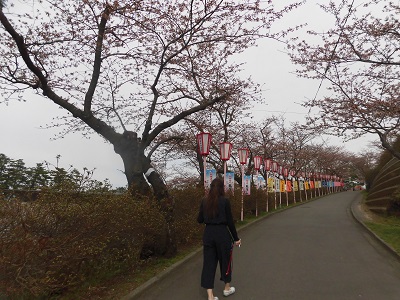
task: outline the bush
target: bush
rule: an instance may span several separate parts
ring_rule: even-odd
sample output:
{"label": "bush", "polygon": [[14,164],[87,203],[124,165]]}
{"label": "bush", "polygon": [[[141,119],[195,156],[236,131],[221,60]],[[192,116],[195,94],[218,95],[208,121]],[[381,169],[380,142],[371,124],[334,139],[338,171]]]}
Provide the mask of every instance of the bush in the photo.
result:
{"label": "bush", "polygon": [[166,226],[163,217],[152,200],[135,201],[128,194],[116,196],[110,193],[88,194],[57,192],[45,190],[36,202],[0,201],[0,264],[3,270],[0,275],[0,289],[4,296],[15,298],[40,298],[62,293],[67,290],[98,278],[102,278],[131,270],[140,264],[140,253],[144,244],[148,242],[155,243],[154,239],[161,238]]}
{"label": "bush", "polygon": [[[48,189],[42,191],[37,200],[26,202],[15,200],[0,199],[0,265],[3,269],[0,273],[0,298],[23,299],[45,299],[73,294],[74,290],[97,285],[104,280],[126,274],[132,274],[141,269],[150,260],[144,259],[162,253],[168,230],[165,218],[155,200],[146,198],[134,199],[130,193],[119,195],[108,192],[90,193],[78,192],[67,186],[60,190]],[[174,220],[173,224],[178,248],[183,250],[189,247],[201,246],[203,226],[197,223],[197,217],[200,204],[204,196],[204,189],[192,186],[181,189],[171,189],[170,193],[174,200]],[[252,195],[244,197],[244,214],[254,214],[255,199],[265,199],[261,191],[252,190]],[[237,188],[234,195],[229,195],[234,220],[239,220],[241,208],[241,189]],[[265,200],[259,200],[258,206],[260,212],[265,210]],[[152,247],[159,244],[159,249]]]}
{"label": "bush", "polygon": [[400,216],[400,187],[399,185],[393,194],[392,194],[387,211],[389,215]]}
{"label": "bush", "polygon": [[204,196],[204,189],[196,187],[188,187],[184,189],[175,189],[171,190],[171,196],[175,199],[174,220],[174,224],[178,247],[182,247],[188,245],[200,245],[203,228],[197,221],[200,204]]}

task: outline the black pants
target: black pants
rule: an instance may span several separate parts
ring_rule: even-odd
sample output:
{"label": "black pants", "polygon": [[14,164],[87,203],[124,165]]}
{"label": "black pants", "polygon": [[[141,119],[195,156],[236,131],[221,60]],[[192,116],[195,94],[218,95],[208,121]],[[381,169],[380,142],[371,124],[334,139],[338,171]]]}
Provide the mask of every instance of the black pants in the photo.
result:
{"label": "black pants", "polygon": [[217,264],[219,263],[221,275],[220,279],[226,283],[231,282],[231,270],[230,261],[232,245],[232,239],[229,231],[226,225],[206,225],[203,237],[203,266],[201,278],[201,287],[208,289],[214,289],[214,282]]}

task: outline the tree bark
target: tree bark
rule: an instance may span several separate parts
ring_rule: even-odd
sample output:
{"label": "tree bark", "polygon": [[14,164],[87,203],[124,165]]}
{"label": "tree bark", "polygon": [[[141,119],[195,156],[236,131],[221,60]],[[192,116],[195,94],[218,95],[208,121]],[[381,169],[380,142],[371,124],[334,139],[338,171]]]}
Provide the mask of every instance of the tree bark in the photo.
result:
{"label": "tree bark", "polygon": [[[114,151],[121,156],[124,164],[124,170],[128,183],[129,189],[133,196],[138,195],[146,195],[149,197],[154,196],[160,206],[160,209],[165,219],[167,230],[166,235],[165,244],[158,241],[151,245],[147,244],[142,251],[148,253],[147,257],[152,254],[162,254],[169,257],[175,255],[177,250],[175,234],[173,227],[174,219],[174,203],[168,192],[167,187],[159,174],[153,168],[151,164],[150,159],[145,156],[143,147],[140,140],[135,132],[126,131],[121,136],[117,143],[114,144]],[[153,190],[152,191],[149,185],[150,184]]]}

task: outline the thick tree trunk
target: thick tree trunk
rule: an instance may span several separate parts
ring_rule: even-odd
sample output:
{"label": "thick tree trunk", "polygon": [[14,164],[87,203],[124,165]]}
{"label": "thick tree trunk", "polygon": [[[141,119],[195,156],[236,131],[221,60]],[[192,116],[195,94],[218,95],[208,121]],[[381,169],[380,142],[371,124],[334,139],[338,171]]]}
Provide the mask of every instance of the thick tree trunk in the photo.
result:
{"label": "thick tree trunk", "polygon": [[[126,131],[121,137],[118,143],[114,144],[114,151],[121,156],[124,164],[124,170],[128,183],[132,195],[137,195],[154,196],[158,202],[161,211],[165,219],[167,228],[165,233],[166,237],[164,246],[158,238],[154,245],[146,245],[142,251],[149,254],[144,256],[155,254],[162,254],[169,257],[175,255],[177,250],[175,234],[173,224],[174,203],[168,192],[166,185],[158,173],[153,169],[149,159],[144,155],[144,150],[141,146],[141,141],[134,132],[130,132]],[[152,189],[149,187],[150,182]]]}

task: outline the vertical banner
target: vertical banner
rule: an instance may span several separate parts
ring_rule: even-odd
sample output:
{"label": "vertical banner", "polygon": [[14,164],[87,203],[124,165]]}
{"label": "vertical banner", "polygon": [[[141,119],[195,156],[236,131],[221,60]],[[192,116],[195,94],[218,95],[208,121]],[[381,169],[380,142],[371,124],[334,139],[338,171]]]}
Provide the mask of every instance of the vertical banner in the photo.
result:
{"label": "vertical banner", "polygon": [[256,183],[257,189],[264,189],[265,187],[266,182],[264,178],[262,178],[264,177],[259,175],[257,178]]}
{"label": "vertical banner", "polygon": [[310,188],[312,189],[316,188],[315,187],[314,181],[310,181]]}
{"label": "vertical banner", "polygon": [[299,187],[300,191],[303,191],[304,189],[304,182],[301,180],[299,180]]}
{"label": "vertical banner", "polygon": [[286,190],[285,180],[280,180],[280,192],[285,192]]}
{"label": "vertical banner", "polygon": [[234,172],[226,172],[226,181],[225,191],[228,191],[232,193],[233,196],[234,192]]}
{"label": "vertical banner", "polygon": [[244,181],[244,186],[243,184],[244,189],[243,191],[243,195],[250,195],[251,180],[251,176],[249,175],[244,175],[243,179]]}
{"label": "vertical banner", "polygon": [[309,183],[310,182],[306,181],[304,182],[305,190],[309,190]]}
{"label": "vertical banner", "polygon": [[296,179],[294,182],[294,190],[296,193],[299,189],[298,182]]}
{"label": "vertical banner", "polygon": [[274,178],[275,180],[275,190],[276,192],[280,192],[280,179],[278,178]]}
{"label": "vertical banner", "polygon": [[273,191],[274,193],[274,178],[268,178],[268,192],[272,193]]}
{"label": "vertical banner", "polygon": [[216,170],[214,169],[207,169],[206,172],[206,186],[207,184],[206,188],[209,189],[210,189],[211,182],[216,178]]}
{"label": "vertical banner", "polygon": [[288,192],[292,192],[292,184],[291,180],[287,180],[286,183],[286,189]]}

